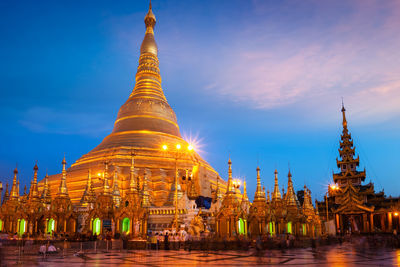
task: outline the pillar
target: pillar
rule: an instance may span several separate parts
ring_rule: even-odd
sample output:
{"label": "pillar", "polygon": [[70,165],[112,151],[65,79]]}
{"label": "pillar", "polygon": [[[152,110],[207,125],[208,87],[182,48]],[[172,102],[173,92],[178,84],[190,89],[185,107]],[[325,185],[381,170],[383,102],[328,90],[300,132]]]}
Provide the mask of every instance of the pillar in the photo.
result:
{"label": "pillar", "polygon": [[368,232],[367,219],[367,215],[365,212],[363,215],[362,213],[363,227],[363,232]]}
{"label": "pillar", "polygon": [[382,232],[385,232],[386,229],[385,224],[385,218],[384,220],[385,214],[380,214],[381,224],[381,228]]}
{"label": "pillar", "polygon": [[372,213],[370,213],[370,232],[373,233],[374,231],[374,214]]}
{"label": "pillar", "polygon": [[335,215],[336,221],[335,219],[336,223],[336,231],[337,233],[341,231],[339,231],[340,229],[340,223],[339,216],[340,215],[336,214]]}
{"label": "pillar", "polygon": [[388,231],[391,232],[392,230],[392,212],[388,212],[387,217],[388,215]]}
{"label": "pillar", "polygon": [[64,218],[64,230],[62,231],[66,232],[67,222],[66,218],[65,220]]}

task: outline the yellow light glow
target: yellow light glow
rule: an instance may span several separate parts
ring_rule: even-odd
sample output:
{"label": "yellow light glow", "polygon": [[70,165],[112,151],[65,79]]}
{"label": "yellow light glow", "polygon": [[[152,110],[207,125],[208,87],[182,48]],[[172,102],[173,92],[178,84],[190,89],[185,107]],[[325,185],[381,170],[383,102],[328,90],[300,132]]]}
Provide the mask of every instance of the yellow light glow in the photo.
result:
{"label": "yellow light glow", "polygon": [[97,176],[100,177],[101,175],[100,171],[98,174],[97,172]]}
{"label": "yellow light glow", "polygon": [[190,144],[189,143],[188,150],[191,151],[194,149],[192,145]]}
{"label": "yellow light glow", "polygon": [[164,144],[163,147],[162,145],[163,150],[167,150],[168,148],[168,146]]}
{"label": "yellow light glow", "polygon": [[178,144],[176,145],[176,149],[179,149],[177,150],[181,149],[181,145],[179,144]]}
{"label": "yellow light glow", "polygon": [[399,214],[400,213],[396,212],[395,211],[394,216],[398,216]]}

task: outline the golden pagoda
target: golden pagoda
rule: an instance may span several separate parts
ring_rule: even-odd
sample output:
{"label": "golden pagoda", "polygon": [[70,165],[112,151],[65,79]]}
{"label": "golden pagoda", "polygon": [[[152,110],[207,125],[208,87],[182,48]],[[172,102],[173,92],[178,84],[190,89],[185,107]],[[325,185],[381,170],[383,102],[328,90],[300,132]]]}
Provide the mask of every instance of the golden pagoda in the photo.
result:
{"label": "golden pagoda", "polygon": [[[194,151],[188,152],[183,152],[190,145],[181,136],[175,113],[167,101],[161,85],[162,80],[159,67],[158,50],[154,35],[156,20],[150,3],[149,10],[144,20],[146,28],[145,35],[140,48],[139,63],[136,74],[136,83],[126,102],[121,106],[117,116],[112,133],[105,137],[101,143],[91,151],[80,158],[66,171],[66,185],[72,203],[79,204],[85,191],[88,169],[94,174],[91,180],[94,190],[98,195],[102,190],[105,179],[110,180],[106,176],[103,169],[104,163],[108,163],[110,173],[117,171],[118,175],[117,179],[119,194],[115,199],[124,198],[129,191],[131,182],[138,184],[143,191],[143,182],[148,190],[141,192],[145,200],[149,201],[148,205],[158,207],[169,205],[168,198],[175,183],[175,162],[179,181],[185,171],[189,170],[193,177],[190,186],[190,195],[202,198],[211,198],[211,191],[216,189],[217,172]],[[56,193],[61,174],[49,175],[48,182],[52,195]],[[135,168],[132,174],[131,166],[131,154],[134,154]],[[180,152],[176,151],[177,144],[182,148]],[[39,187],[43,189],[44,181],[41,181]],[[220,183],[220,187],[225,187],[225,182]],[[136,178],[131,180],[132,175]]]}

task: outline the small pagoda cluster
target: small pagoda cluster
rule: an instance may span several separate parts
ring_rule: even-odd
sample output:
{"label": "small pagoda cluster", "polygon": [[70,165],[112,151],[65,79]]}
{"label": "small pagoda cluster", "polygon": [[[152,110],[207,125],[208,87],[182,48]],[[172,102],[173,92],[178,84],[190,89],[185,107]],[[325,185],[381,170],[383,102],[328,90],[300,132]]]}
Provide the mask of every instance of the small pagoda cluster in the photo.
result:
{"label": "small pagoda cluster", "polygon": [[[366,178],[366,170],[358,170],[360,160],[359,156],[355,157],[355,148],[352,137],[348,129],[348,124],[346,116],[346,109],[342,103],[341,114],[342,112],[342,132],[338,150],[340,159],[336,159],[336,164],[339,169],[339,173],[333,173],[333,178],[334,184],[329,186],[327,195],[324,202],[317,202],[318,209],[324,219],[327,223],[325,228],[326,234],[347,233],[391,232],[395,229],[400,231],[400,198],[386,197],[384,192],[375,192],[373,183],[363,184]],[[330,228],[329,224],[334,226]]]}
{"label": "small pagoda cluster", "polygon": [[314,207],[312,203],[311,194],[310,190],[304,185],[304,197],[302,203],[300,203],[293,187],[292,176],[289,169],[288,178],[288,185],[286,193],[282,189],[282,195],[279,189],[278,178],[278,173],[275,169],[275,183],[271,198],[268,190],[266,197],[265,188],[261,188],[260,168],[257,166],[257,185],[253,203],[249,203],[246,190],[246,183],[244,183],[244,191],[242,195],[232,184],[232,163],[229,158],[228,165],[228,188],[223,198],[220,196],[218,188],[215,195],[214,202],[219,208],[215,215],[216,224],[215,229],[218,236],[230,238],[241,235],[254,237],[263,236],[273,236],[283,234],[290,234],[304,236],[314,237],[319,235],[321,231],[321,224],[318,212]]}
{"label": "small pagoda cluster", "polygon": [[138,178],[135,174],[134,159],[132,154],[131,175],[130,179],[129,192],[122,197],[119,190],[118,172],[114,171],[111,188],[109,182],[108,161],[105,165],[102,190],[100,194],[95,194],[90,169],[87,176],[87,183],[79,204],[73,204],[68,193],[67,182],[66,159],[62,161],[62,175],[57,194],[53,199],[48,182],[48,175],[44,179],[43,190],[39,193],[37,175],[38,167],[35,163],[33,177],[30,187],[29,193],[20,195],[17,167],[14,171],[13,184],[9,193],[7,183],[0,209],[0,231],[15,233],[22,235],[26,233],[31,235],[60,233],[73,234],[77,232],[97,234],[101,234],[108,230],[113,233],[126,234],[133,238],[146,235],[148,196],[143,189],[139,187]]}

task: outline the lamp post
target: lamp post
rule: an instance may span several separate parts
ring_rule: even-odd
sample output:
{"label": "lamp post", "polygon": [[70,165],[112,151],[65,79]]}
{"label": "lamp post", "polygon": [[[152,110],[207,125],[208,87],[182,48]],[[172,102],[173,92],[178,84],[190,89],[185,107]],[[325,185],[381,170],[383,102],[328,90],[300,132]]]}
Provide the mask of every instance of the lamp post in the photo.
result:
{"label": "lamp post", "polygon": [[[174,183],[175,187],[174,194],[174,202],[175,210],[174,219],[172,227],[176,229],[176,231],[177,233],[179,229],[178,220],[178,169],[177,162],[179,158],[182,147],[181,144],[177,144],[174,151],[172,152],[175,152],[175,172]],[[189,144],[187,148],[188,153],[189,152],[193,151],[193,146]],[[162,147],[163,150],[166,151],[168,150],[168,147],[165,143]]]}

